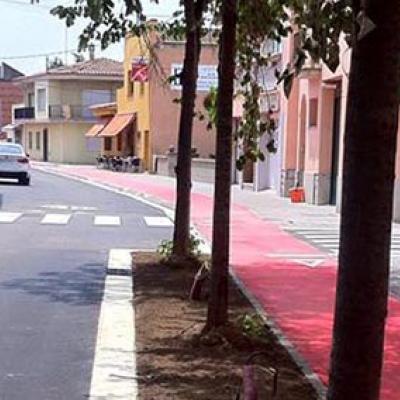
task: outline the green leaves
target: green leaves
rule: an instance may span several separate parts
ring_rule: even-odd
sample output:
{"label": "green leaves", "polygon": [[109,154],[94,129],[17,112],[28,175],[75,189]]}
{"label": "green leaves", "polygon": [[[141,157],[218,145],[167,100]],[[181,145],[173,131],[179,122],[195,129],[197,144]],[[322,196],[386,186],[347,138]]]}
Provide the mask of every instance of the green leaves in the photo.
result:
{"label": "green leaves", "polygon": [[209,92],[207,96],[206,96],[204,100],[203,105],[207,113],[208,117],[207,129],[210,130],[216,125],[217,121],[217,102],[218,92],[216,88],[212,87],[211,87]]}
{"label": "green leaves", "polygon": [[65,21],[67,27],[73,26],[78,18],[83,18],[88,20],[87,24],[80,35],[78,50],[85,50],[91,41],[99,41],[103,50],[111,44],[120,41],[129,33],[139,35],[143,33],[146,28],[144,24],[145,18],[143,11],[141,0],[123,0],[121,4],[113,0],[75,0],[73,6],[57,6],[51,10],[51,14]]}

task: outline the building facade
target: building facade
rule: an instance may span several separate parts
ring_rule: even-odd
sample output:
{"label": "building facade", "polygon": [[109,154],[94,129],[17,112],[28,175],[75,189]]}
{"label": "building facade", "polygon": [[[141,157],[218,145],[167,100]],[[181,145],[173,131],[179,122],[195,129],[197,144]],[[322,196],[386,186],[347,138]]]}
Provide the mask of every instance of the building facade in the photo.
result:
{"label": "building facade", "polygon": [[23,92],[23,104],[16,104],[13,108],[13,122],[21,127],[21,141],[33,160],[67,163],[94,163],[100,150],[100,142],[96,146],[86,141],[85,134],[97,119],[90,108],[93,104],[112,102],[115,98],[117,89],[123,84],[123,72],[122,63],[104,58],[100,58],[51,69],[42,73],[17,79],[17,83]]}
{"label": "building facade", "polygon": [[[154,31],[150,36],[152,53],[142,37],[127,37],[125,41],[124,72],[124,86],[117,91],[117,112],[112,120],[96,135],[102,139],[102,154],[110,156],[124,156],[133,155],[141,158],[144,169],[155,171],[158,164],[156,160],[160,157],[165,157],[167,153],[176,151],[178,137],[180,110],[180,106],[175,100],[181,96],[181,87],[178,79],[169,82],[168,77],[179,74],[182,68],[182,61],[184,57],[184,42],[163,39]],[[210,87],[217,84],[217,46],[209,42],[204,42],[200,61],[198,90],[196,102],[196,111],[203,110],[203,102],[208,93]],[[193,130],[193,146],[198,156],[204,158],[211,158],[215,153],[215,134],[206,129],[207,122],[195,119]]]}
{"label": "building facade", "polygon": [[[323,64],[317,64],[308,60],[299,75],[294,80],[289,98],[281,97],[283,146],[281,186],[280,194],[287,197],[289,189],[295,186],[302,186],[305,191],[305,199],[307,203],[320,205],[329,204],[335,205],[340,202],[342,161],[344,129],[347,99],[348,75],[350,68],[350,50],[342,40],[340,54],[340,63],[336,71],[332,72]],[[284,40],[283,61],[285,65],[292,60],[298,36],[295,34]]]}
{"label": "building facade", "polygon": [[[349,77],[351,62],[351,51],[343,39],[340,43],[340,62],[336,71],[332,72],[323,64],[315,64],[307,62],[301,73],[294,81],[292,90],[288,99],[281,96],[283,147],[281,189],[281,196],[287,196],[289,188],[299,185],[305,189],[305,201],[310,204],[323,205],[327,204],[336,205],[337,210],[340,210],[346,112]],[[395,221],[400,222],[400,141],[398,140],[395,186],[393,204]],[[283,63],[287,64],[292,59],[296,41],[296,34],[284,40],[283,55]]]}
{"label": "building facade", "polygon": [[8,140],[15,141],[14,132],[14,127],[12,124],[12,105],[21,102],[23,98],[22,90],[11,81],[14,79],[24,75],[5,63],[1,63],[0,66],[0,140]]}
{"label": "building facade", "polygon": [[[282,48],[281,43],[266,39],[261,48],[261,52],[268,61],[268,65],[260,67],[254,72],[257,76],[257,82],[261,89],[260,104],[261,122],[271,118],[275,120],[275,124],[277,128],[273,138],[276,151],[275,153],[270,152],[267,147],[271,139],[270,134],[266,134],[259,139],[259,146],[265,157],[263,161],[259,160],[255,162],[248,160],[245,165],[243,171],[233,170],[234,183],[238,184],[243,188],[248,188],[254,191],[259,191],[269,189],[279,192],[280,187],[282,147],[280,127],[280,117],[281,113],[280,106],[280,100],[281,94],[277,84],[276,71],[282,70]],[[233,111],[234,121],[234,129],[237,129],[243,118],[242,96],[236,96],[234,100],[234,107]],[[239,140],[235,142],[234,155],[237,159],[243,152],[246,144]],[[239,85],[236,90],[240,90]]]}

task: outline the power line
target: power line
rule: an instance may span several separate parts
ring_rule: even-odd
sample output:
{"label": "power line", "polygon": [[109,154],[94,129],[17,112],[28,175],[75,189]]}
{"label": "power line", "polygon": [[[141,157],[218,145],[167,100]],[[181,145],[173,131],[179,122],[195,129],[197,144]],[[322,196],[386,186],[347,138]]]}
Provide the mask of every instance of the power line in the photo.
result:
{"label": "power line", "polygon": [[77,53],[79,51],[76,49],[71,49],[66,51],[64,50],[57,51],[45,53],[41,53],[25,55],[10,56],[0,57],[1,60],[11,60],[24,59],[41,58],[49,56],[64,54],[67,52],[69,54]]}

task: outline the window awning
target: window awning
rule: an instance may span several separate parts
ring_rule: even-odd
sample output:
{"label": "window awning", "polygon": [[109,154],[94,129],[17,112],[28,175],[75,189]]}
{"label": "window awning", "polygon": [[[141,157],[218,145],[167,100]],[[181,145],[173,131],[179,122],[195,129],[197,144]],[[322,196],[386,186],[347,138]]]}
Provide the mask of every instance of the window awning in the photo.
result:
{"label": "window awning", "polygon": [[117,135],[123,131],[134,119],[135,118],[135,114],[118,114],[113,117],[113,118],[105,127],[98,136],[103,137],[112,137]]}
{"label": "window awning", "polygon": [[9,124],[4,126],[0,129],[5,131],[8,130],[14,130],[20,126],[20,124]]}
{"label": "window awning", "polygon": [[98,136],[98,135],[103,129],[105,125],[100,123],[98,124],[93,125],[85,135],[87,137],[94,137]]}

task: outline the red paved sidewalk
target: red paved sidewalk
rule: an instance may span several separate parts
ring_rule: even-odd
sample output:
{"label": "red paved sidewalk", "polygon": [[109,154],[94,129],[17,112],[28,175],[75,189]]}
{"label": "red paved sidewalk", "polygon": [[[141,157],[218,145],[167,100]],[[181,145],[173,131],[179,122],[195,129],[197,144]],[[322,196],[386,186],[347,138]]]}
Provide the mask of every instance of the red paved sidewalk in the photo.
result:
{"label": "red paved sidewalk", "polygon": [[[232,268],[248,290],[258,301],[302,357],[306,360],[311,369],[318,374],[323,382],[327,383],[333,316],[336,274],[335,260],[327,258],[317,269],[301,265],[285,254],[291,254],[323,256],[321,251],[282,230],[277,224],[260,219],[248,208],[234,204],[232,208],[232,243],[231,260]],[[174,188],[163,184],[146,183],[135,179],[134,175],[113,173],[109,171],[97,170],[90,167],[60,167],[53,170],[135,192],[149,195],[173,206],[174,200]],[[390,304],[387,330],[382,400],[396,400],[400,398],[400,302],[392,297]],[[198,230],[207,238],[211,239],[211,221],[212,199],[206,195],[194,193],[192,197],[192,219]]]}

